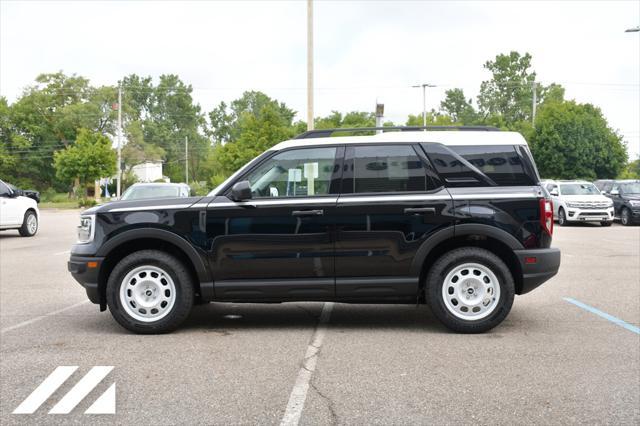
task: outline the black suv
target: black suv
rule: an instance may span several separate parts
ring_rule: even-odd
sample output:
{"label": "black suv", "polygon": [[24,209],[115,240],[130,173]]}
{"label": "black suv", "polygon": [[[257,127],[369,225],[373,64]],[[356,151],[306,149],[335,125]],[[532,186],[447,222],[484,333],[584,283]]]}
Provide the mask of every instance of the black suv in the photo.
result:
{"label": "black suv", "polygon": [[611,198],[614,204],[614,215],[619,218],[623,225],[628,226],[636,223],[640,223],[640,180],[600,180],[593,183],[603,192],[603,195]]}
{"label": "black suv", "polygon": [[481,333],[501,323],[510,311],[515,295],[526,294],[556,274],[560,263],[560,250],[550,247],[553,227],[553,210],[548,194],[539,186],[539,176],[524,138],[518,133],[466,127],[441,129],[409,128],[384,128],[385,132],[369,136],[330,137],[336,132],[367,131],[376,129],[344,129],[311,131],[279,144],[252,160],[205,197],[112,202],[83,212],[68,267],[75,279],[84,286],[90,300],[105,310],[107,306],[121,326],[138,333],[159,333],[175,329],[189,314],[193,304],[212,301],[233,302],[334,301],[352,303],[427,303],[437,318],[455,332]]}

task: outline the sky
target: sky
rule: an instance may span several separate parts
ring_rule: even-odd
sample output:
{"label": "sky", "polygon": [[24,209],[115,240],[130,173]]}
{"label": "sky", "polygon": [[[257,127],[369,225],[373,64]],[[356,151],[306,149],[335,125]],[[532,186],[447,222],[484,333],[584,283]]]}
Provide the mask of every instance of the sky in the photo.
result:
{"label": "sky", "polygon": [[[513,50],[530,53],[541,84],[560,83],[566,88],[566,98],[599,106],[612,127],[623,135],[633,159],[640,154],[640,33],[625,33],[626,29],[640,25],[640,1],[570,1],[566,2],[484,1],[315,1],[314,6],[315,116],[326,115],[333,111],[373,111],[377,100],[385,104],[385,119],[404,124],[408,115],[422,113],[422,91],[410,86],[426,82],[438,86],[427,90],[427,109],[438,108],[446,90],[459,86],[474,103],[481,82],[491,77],[482,64],[498,55]],[[94,85],[112,85],[129,73],[156,77],[173,72],[193,87],[193,97],[207,113],[221,102],[238,98],[246,90],[261,90],[299,112],[297,118],[306,120],[306,1],[22,1],[0,0],[0,94],[12,102],[40,73],[61,71],[89,78]]]}

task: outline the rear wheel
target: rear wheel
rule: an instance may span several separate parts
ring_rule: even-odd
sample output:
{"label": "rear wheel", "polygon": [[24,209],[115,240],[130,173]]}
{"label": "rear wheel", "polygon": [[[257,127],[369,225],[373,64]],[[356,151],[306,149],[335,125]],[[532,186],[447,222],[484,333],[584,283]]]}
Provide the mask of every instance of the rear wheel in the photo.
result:
{"label": "rear wheel", "polygon": [[38,220],[37,216],[33,210],[30,210],[25,213],[22,226],[19,229],[19,234],[24,237],[30,237],[34,236],[37,232],[38,228]]}
{"label": "rear wheel", "polygon": [[626,226],[630,226],[632,222],[631,217],[631,212],[628,208],[624,207],[621,212],[621,221],[622,225]]}
{"label": "rear wheel", "polygon": [[480,333],[491,329],[501,323],[509,313],[514,300],[515,290],[513,278],[508,268],[500,258],[487,250],[473,247],[454,249],[437,260],[427,274],[426,289],[427,302],[435,316],[449,329],[464,333]]}
{"label": "rear wheel", "polygon": [[558,224],[561,226],[565,226],[569,223],[567,223],[566,214],[563,208],[560,208],[558,214]]}
{"label": "rear wheel", "polygon": [[110,274],[107,284],[107,303],[111,313],[118,323],[130,331],[143,334],[165,333],[174,330],[187,318],[194,303],[194,289],[191,277],[184,264],[179,260],[165,252],[154,250],[143,250],[129,255],[120,261]]}

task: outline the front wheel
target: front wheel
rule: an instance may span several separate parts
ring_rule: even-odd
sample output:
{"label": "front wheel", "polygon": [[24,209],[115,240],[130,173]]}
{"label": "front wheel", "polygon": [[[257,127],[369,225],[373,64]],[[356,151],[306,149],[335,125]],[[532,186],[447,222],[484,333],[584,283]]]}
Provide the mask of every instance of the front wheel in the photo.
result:
{"label": "front wheel", "polygon": [[19,234],[24,237],[32,237],[37,233],[38,229],[38,218],[33,210],[30,210],[25,213],[22,226],[19,229]]}
{"label": "front wheel", "polygon": [[558,214],[558,222],[559,226],[566,226],[567,224],[566,214],[563,208],[560,208]]}
{"label": "front wheel", "polygon": [[632,222],[631,217],[631,211],[627,208],[626,207],[622,209],[621,216],[621,221],[622,225],[626,226],[630,226]]}
{"label": "front wheel", "polygon": [[453,250],[440,257],[433,265],[427,274],[426,289],[427,302],[435,316],[447,327],[454,331],[464,333],[479,333],[487,331],[501,323],[509,313],[513,303],[515,291],[513,278],[508,268],[500,258],[491,252],[482,248],[468,247]]}
{"label": "front wheel", "polygon": [[190,274],[183,263],[166,252],[154,250],[142,250],[126,256],[115,266],[108,279],[106,293],[109,310],[118,323],[128,330],[142,334],[152,334],[169,332],[177,328],[188,317],[194,302],[194,289]]}
{"label": "front wheel", "polygon": [[602,221],[601,224],[601,226],[606,227],[608,227],[612,225],[612,221]]}

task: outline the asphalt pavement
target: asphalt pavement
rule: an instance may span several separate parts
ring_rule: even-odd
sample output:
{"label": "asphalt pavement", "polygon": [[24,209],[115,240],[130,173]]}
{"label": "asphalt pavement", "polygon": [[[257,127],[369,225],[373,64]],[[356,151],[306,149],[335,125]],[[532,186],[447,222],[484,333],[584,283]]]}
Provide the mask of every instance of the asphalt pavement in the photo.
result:
{"label": "asphalt pavement", "polygon": [[[529,295],[516,297],[512,311],[503,324],[483,335],[457,335],[442,327],[425,306],[300,303],[274,304],[211,304],[195,307],[192,315],[179,330],[169,335],[139,336],[125,331],[106,313],[86,301],[84,291],[65,270],[69,247],[74,242],[78,210],[43,210],[39,235],[22,239],[15,231],[0,232],[0,424],[135,424],[139,425],[268,424],[297,421],[302,425],[351,424],[640,424],[640,227],[585,225],[555,228],[554,245],[562,249],[561,273]],[[47,414],[95,365],[115,367],[69,414]],[[11,414],[58,366],[78,366],[78,370],[31,414]],[[116,386],[116,414],[83,413],[115,382]]]}

